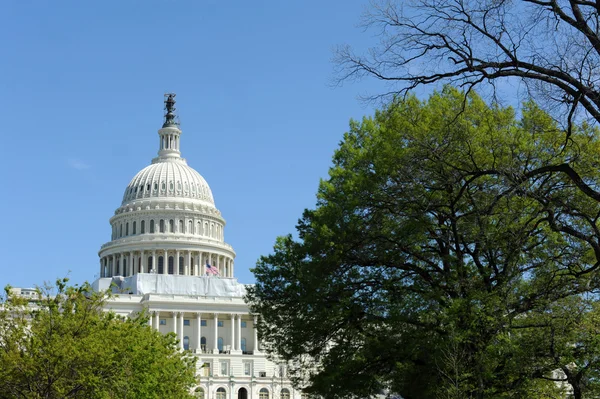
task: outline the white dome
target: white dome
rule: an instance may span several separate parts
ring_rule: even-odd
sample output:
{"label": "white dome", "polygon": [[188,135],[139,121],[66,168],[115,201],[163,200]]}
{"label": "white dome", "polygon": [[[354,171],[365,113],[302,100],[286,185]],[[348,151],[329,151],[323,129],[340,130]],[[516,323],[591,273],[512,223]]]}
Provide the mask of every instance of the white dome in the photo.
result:
{"label": "white dome", "polygon": [[122,204],[123,205],[135,200],[149,198],[187,198],[194,199],[206,202],[214,207],[214,199],[210,188],[206,181],[197,171],[190,167],[180,158],[176,161],[171,161],[161,160],[146,167],[136,174],[127,187],[124,194]]}

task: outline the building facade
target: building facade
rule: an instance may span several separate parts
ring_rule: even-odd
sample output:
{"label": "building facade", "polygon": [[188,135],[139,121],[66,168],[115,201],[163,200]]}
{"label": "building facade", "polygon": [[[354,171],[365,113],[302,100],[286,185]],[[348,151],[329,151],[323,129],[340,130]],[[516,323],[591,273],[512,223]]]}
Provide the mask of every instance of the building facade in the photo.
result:
{"label": "building facade", "polygon": [[122,202],[110,219],[112,240],[101,246],[99,253],[99,278],[92,284],[96,290],[112,289],[119,293],[106,304],[115,313],[126,316],[145,310],[150,314],[149,326],[163,333],[175,332],[182,350],[188,350],[197,357],[198,386],[195,390],[197,396],[206,399],[299,399],[308,397],[292,387],[286,376],[285,365],[270,361],[262,351],[255,327],[258,319],[249,310],[243,299],[245,287],[234,278],[235,251],[225,240],[224,229],[225,221],[216,207],[210,187],[202,176],[188,165],[185,159],[181,157],[181,131],[175,117],[175,94],[167,94],[165,101],[165,121],[159,132],[159,152],[151,164],[136,174],[125,190]]}

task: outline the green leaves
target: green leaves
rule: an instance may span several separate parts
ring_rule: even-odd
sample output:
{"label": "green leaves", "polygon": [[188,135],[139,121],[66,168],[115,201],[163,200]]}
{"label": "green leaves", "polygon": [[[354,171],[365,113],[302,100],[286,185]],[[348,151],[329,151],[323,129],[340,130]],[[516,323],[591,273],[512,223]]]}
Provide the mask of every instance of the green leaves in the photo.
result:
{"label": "green leaves", "polygon": [[543,354],[521,349],[522,330],[514,320],[526,320],[556,304],[598,287],[596,270],[600,252],[596,221],[600,211],[593,189],[600,181],[595,155],[598,149],[597,133],[588,126],[576,127],[568,143],[553,121],[533,103],[525,104],[519,121],[512,109],[486,105],[478,96],[447,87],[424,102],[412,97],[397,101],[361,122],[353,121],[334,157],[328,180],[321,182],[316,210],[306,211],[297,226],[299,243],[288,236],[279,239],[272,255],[262,257],[254,270],[258,283],[248,291],[250,306],[266,320],[259,329],[267,346],[298,364],[298,381],[327,398],[364,397],[382,391],[396,392],[405,397],[503,397],[547,385],[532,381],[547,376],[558,364],[546,361]]}
{"label": "green leaves", "polygon": [[151,329],[144,314],[124,319],[102,310],[109,293],[95,293],[87,283],[81,286],[67,286],[67,279],[56,281],[56,286],[39,289],[37,297],[32,303],[11,294],[9,286],[6,290],[6,296],[0,305],[0,398],[190,398],[189,390],[194,383],[195,367],[193,360],[177,350],[175,337],[165,336]]}

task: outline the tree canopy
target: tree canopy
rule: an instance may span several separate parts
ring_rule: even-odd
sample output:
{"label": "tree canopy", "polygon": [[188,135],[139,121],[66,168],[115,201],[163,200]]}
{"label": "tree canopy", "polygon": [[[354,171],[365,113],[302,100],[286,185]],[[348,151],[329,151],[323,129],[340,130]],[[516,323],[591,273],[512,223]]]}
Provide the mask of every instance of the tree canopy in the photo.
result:
{"label": "tree canopy", "polygon": [[52,289],[40,289],[34,302],[12,294],[9,286],[6,290],[6,295],[0,304],[0,398],[12,399],[115,398],[193,398],[189,391],[195,382],[195,364],[193,358],[178,350],[174,334],[164,335],[149,328],[147,318],[143,313],[131,318],[122,318],[102,309],[108,293],[95,293],[87,283],[81,286],[69,286],[64,278]]}
{"label": "tree canopy", "polygon": [[600,179],[597,158],[600,149],[596,130],[585,124],[573,126],[572,140],[565,145],[563,130],[533,102],[526,103],[519,118],[512,109],[488,105],[472,92],[467,95],[448,86],[423,102],[411,96],[397,100],[371,118],[352,122],[334,156],[328,179],[320,183],[316,210],[306,210],[297,227],[298,239],[288,236],[278,238],[272,254],[261,257],[254,271],[257,281],[247,294],[252,309],[263,317],[259,330],[265,346],[296,365],[295,382],[327,398],[363,397],[380,392],[396,392],[404,398],[440,398],[559,397],[567,389],[579,393],[592,389],[590,373],[597,368],[598,343],[579,340],[597,312],[590,297],[599,287],[600,236],[597,225],[600,205],[589,193],[597,189]]}

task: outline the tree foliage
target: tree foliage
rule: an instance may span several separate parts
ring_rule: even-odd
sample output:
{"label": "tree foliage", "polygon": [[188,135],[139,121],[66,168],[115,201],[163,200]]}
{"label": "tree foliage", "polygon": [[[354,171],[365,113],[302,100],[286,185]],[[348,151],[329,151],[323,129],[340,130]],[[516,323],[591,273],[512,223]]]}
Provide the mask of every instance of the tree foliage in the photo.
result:
{"label": "tree foliage", "polygon": [[174,335],[164,335],[151,329],[144,314],[129,318],[122,318],[103,310],[107,293],[95,293],[87,283],[81,286],[67,286],[67,279],[58,280],[55,288],[39,289],[37,297],[33,302],[12,294],[9,286],[6,290],[6,296],[0,304],[0,398],[12,399],[61,398],[191,398],[190,389],[195,381],[195,365],[192,357],[178,351]]}
{"label": "tree foliage", "polygon": [[[423,102],[410,96],[359,122],[353,121],[333,159],[328,179],[320,183],[316,210],[306,210],[297,227],[299,239],[279,237],[271,255],[261,257],[254,271],[258,283],[247,293],[250,305],[265,321],[258,327],[265,345],[297,366],[296,382],[327,398],[365,397],[382,391],[399,393],[404,398],[440,398],[559,397],[562,389],[552,372],[571,363],[592,365],[581,372],[587,376],[597,365],[597,343],[592,341],[585,350],[574,351],[573,343],[584,343],[570,332],[585,329],[594,314],[591,306],[583,306],[584,297],[599,287],[600,236],[597,225],[600,207],[592,195],[600,180],[597,158],[600,149],[596,131],[586,125],[573,127],[572,140],[565,146],[564,133],[547,114],[531,102],[524,104],[520,119],[512,109],[486,105],[475,93],[467,94],[448,87]],[[578,318],[564,318],[575,313],[563,309],[580,309]]]}
{"label": "tree foliage", "polygon": [[596,121],[600,121],[600,91],[599,87],[600,47],[599,2],[591,0],[425,0],[403,1],[385,0],[376,2],[365,16],[364,25],[381,31],[381,42],[364,55],[355,53],[350,47],[341,48],[338,53],[339,79],[343,80],[353,77],[369,76],[392,83],[391,93],[407,92],[418,86],[440,82],[461,85],[467,90],[484,83],[501,84],[504,78],[521,79],[530,95],[536,95],[540,103],[555,111],[559,111],[569,132],[578,110],[582,109]]}

